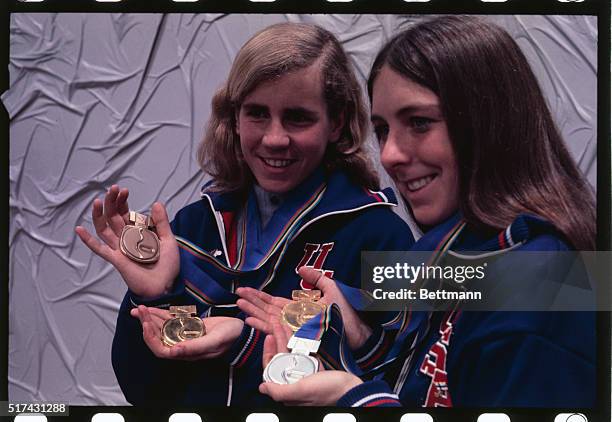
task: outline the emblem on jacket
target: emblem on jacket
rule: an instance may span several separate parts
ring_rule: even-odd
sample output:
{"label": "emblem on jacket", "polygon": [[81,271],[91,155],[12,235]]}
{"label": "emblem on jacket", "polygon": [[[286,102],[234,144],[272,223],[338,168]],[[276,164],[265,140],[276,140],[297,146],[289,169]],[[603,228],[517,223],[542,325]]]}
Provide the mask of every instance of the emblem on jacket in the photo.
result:
{"label": "emblem on jacket", "polygon": [[[325,277],[333,278],[334,270],[323,270],[324,263],[328,256],[334,245],[334,241],[329,243],[320,244],[310,243],[306,243],[304,247],[304,255],[298,264],[295,269],[297,275],[299,268],[305,266],[320,270],[322,270]],[[300,287],[305,290],[310,290],[315,287],[301,279],[300,282]]]}
{"label": "emblem on jacket", "polygon": [[428,352],[425,356],[420,368],[420,372],[431,378],[425,401],[423,407],[452,407],[451,397],[448,388],[448,382],[446,369],[447,349],[453,329],[453,326],[451,322],[452,312],[441,324],[439,332],[441,336],[437,342],[433,344]]}

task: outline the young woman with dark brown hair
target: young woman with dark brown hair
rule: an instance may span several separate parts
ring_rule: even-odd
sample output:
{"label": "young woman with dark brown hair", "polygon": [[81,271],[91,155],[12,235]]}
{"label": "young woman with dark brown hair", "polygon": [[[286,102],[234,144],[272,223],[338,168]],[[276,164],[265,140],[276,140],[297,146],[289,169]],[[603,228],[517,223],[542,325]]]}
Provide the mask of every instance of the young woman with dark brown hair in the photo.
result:
{"label": "young woman with dark brown hair", "polygon": [[[452,16],[421,22],[392,38],[377,56],[367,85],[372,104],[372,123],[381,147],[381,162],[395,182],[424,233],[412,250],[433,251],[438,256],[476,253],[511,258],[513,252],[591,250],[595,248],[595,211],[593,193],[564,146],[534,75],[519,47],[505,31],[476,17]],[[263,383],[259,390],[280,401],[291,404],[361,406],[590,407],[595,403],[595,312],[463,312],[461,303],[447,312],[431,312],[414,334],[406,339],[401,352],[378,379],[365,381],[346,371],[323,371],[290,385]],[[509,304],[535,300],[543,293],[538,283],[555,270],[549,261],[528,258],[517,267],[488,274],[489,290],[502,289]],[[267,358],[285,347],[286,333],[275,326],[275,341],[267,341]],[[358,323],[344,323],[348,335]],[[316,284],[332,282],[322,275]],[[529,274],[529,283],[519,278],[520,274]]]}

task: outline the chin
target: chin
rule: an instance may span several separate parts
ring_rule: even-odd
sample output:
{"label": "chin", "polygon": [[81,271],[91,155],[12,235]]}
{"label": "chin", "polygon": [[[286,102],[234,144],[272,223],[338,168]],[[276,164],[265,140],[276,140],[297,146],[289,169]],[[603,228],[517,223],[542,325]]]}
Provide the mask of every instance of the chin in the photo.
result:
{"label": "chin", "polygon": [[263,181],[265,182],[258,182],[260,187],[267,192],[271,193],[280,194],[284,194],[289,192],[294,189],[294,185],[281,182]]}
{"label": "chin", "polygon": [[452,211],[450,212],[445,211],[445,212],[434,211],[426,209],[418,210],[420,209],[414,210],[413,208],[413,216],[417,223],[422,226],[432,227],[441,223],[448,219],[453,213]]}
{"label": "chin", "polygon": [[434,218],[420,217],[416,214],[414,217],[419,226],[431,227],[436,225],[441,222],[439,219]]}

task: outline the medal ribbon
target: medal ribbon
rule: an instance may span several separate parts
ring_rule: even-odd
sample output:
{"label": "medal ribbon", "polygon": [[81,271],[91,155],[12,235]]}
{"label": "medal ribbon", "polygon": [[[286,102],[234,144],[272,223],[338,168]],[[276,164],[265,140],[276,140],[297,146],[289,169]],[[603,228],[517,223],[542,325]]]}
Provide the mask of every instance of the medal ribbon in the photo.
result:
{"label": "medal ribbon", "polygon": [[[396,359],[405,348],[406,342],[410,341],[413,348],[429,329],[430,312],[413,312],[405,307],[403,311],[387,312],[385,320],[381,324],[384,331],[396,331],[393,344],[382,362],[376,366],[364,371],[357,363],[347,342],[341,314],[338,308],[334,305],[328,309],[330,313],[330,328],[319,353],[328,366],[337,369],[343,369],[361,377],[378,373]],[[453,219],[453,226],[445,225],[444,229],[448,230],[442,239],[436,245],[427,265],[435,265],[440,262],[465,226],[465,221]],[[364,311],[374,299],[369,292],[335,281],[338,287],[351,306],[357,311]],[[427,250],[432,248],[430,239],[423,239],[415,244],[414,250]]]}
{"label": "medal ribbon", "polygon": [[[236,304],[237,296],[232,292],[234,281],[243,286],[247,286],[262,290],[270,281],[287,250],[291,237],[301,226],[305,216],[318,205],[324,194],[326,185],[324,184],[318,187],[313,194],[291,217],[281,230],[279,236],[272,240],[274,244],[256,267],[248,270],[237,270],[226,267],[208,253],[182,238],[176,237],[180,247],[181,271],[180,275],[184,282],[187,291],[207,306]],[[276,253],[277,257],[271,257]]]}
{"label": "medal ribbon", "polygon": [[[416,338],[412,345],[417,345],[417,339],[421,339],[428,329],[431,316],[431,312],[426,312],[422,311],[412,313],[409,309],[405,308],[401,313],[401,322],[398,334],[390,351],[389,356],[394,360],[400,353],[406,340],[414,333]],[[429,266],[435,266],[439,264],[455,241],[459,236],[466,224],[461,218],[435,247],[434,252],[431,256],[426,265]],[[420,278],[415,281],[415,286],[423,285],[423,279]],[[418,247],[418,242],[414,245]]]}
{"label": "medal ribbon", "polygon": [[333,305],[331,306],[327,306],[326,309],[307,321],[294,333],[293,337],[313,340],[321,340],[324,333],[328,330],[331,318],[331,308],[337,305]]}

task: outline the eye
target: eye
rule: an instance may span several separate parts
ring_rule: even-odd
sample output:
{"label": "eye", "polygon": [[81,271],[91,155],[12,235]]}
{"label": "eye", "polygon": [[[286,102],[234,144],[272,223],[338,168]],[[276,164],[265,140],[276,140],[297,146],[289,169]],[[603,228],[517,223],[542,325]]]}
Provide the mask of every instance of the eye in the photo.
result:
{"label": "eye", "polygon": [[265,119],[269,117],[269,115],[268,110],[264,107],[250,107],[245,110],[245,112],[246,116],[252,119],[256,120]]}
{"label": "eye", "polygon": [[290,124],[298,126],[306,126],[316,121],[314,117],[304,111],[296,110],[295,111],[291,110],[286,112],[284,116],[284,120]]}
{"label": "eye", "polygon": [[430,129],[430,125],[434,122],[434,120],[426,117],[416,116],[412,116],[409,120],[410,126],[418,133],[425,133]]}
{"label": "eye", "polygon": [[374,127],[374,132],[376,137],[378,141],[381,146],[386,141],[389,130],[389,129],[388,125],[384,124],[375,124]]}

